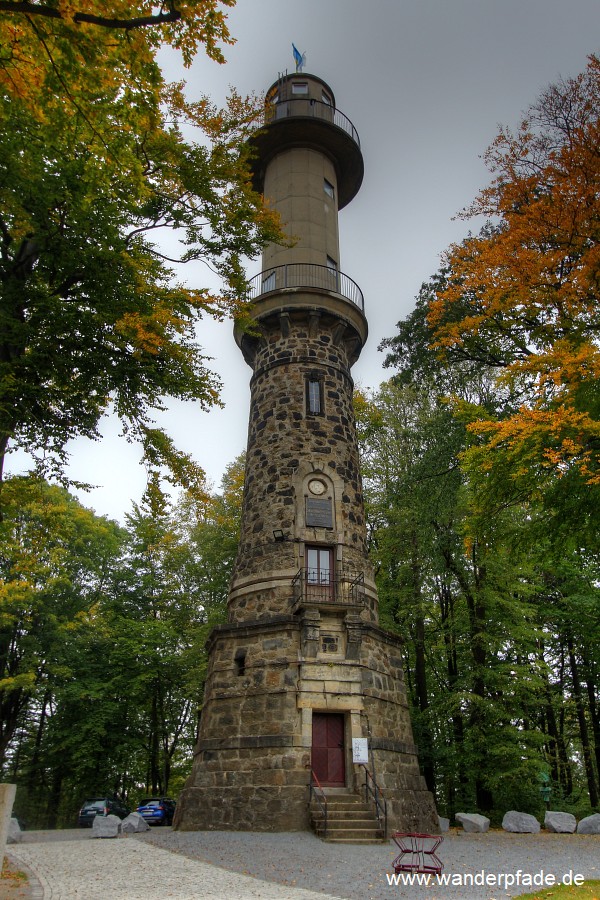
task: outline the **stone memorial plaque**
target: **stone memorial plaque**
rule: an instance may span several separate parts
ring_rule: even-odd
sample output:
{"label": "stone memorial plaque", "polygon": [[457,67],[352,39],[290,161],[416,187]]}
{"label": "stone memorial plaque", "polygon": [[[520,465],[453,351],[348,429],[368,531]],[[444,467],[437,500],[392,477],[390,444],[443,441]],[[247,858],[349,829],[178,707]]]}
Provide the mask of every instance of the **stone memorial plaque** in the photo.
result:
{"label": "stone memorial plaque", "polygon": [[318,527],[333,528],[332,500],[327,499],[306,498],[306,526],[311,527]]}

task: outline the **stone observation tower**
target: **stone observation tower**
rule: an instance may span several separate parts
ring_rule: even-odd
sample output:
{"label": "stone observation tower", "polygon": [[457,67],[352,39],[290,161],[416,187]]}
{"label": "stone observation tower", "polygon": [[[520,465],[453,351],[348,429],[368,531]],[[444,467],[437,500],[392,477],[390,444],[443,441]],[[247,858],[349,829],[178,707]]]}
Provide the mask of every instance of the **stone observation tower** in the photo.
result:
{"label": "stone observation tower", "polygon": [[[262,272],[250,282],[254,331],[235,330],[236,342],[253,372],[241,540],[228,600],[228,623],[214,629],[209,640],[209,665],[194,768],[179,801],[175,827],[182,829],[300,830],[310,826],[309,790],[322,821],[323,807],[347,793],[349,801],[374,777],[386,800],[389,829],[438,831],[434,803],[419,772],[403,679],[399,637],[379,628],[376,589],[368,556],[358,452],[353,415],[351,366],[356,362],[368,335],[361,289],[339,269],[338,211],[354,199],[363,179],[363,162],[358,135],[351,122],[336,108],[332,89],[319,78],[301,72],[281,77],[267,92],[264,128],[255,135],[254,184],[280,213],[292,245],[270,245],[263,254]],[[352,744],[356,738],[368,739],[368,766],[355,764],[352,750],[365,752],[364,741]]]}

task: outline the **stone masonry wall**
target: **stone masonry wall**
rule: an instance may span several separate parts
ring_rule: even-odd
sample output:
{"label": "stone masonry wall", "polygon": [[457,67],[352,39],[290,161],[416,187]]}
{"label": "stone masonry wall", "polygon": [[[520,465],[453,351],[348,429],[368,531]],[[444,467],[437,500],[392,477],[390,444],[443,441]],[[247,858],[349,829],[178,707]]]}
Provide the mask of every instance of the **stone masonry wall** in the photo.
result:
{"label": "stone masonry wall", "polygon": [[[347,745],[347,786],[360,789],[365,775],[351,760],[351,737],[368,737],[373,751],[377,779],[388,803],[390,829],[437,831],[437,820],[433,802],[420,775],[403,681],[398,638],[369,623],[361,623],[360,655],[355,659],[348,658],[342,641],[340,652],[332,656],[320,653],[312,660],[302,654],[302,620],[291,615],[262,623],[222,626],[212,633],[206,697],[193,770],[178,806],[176,827],[187,829],[297,830],[308,827],[308,787],[311,756],[311,716],[314,711],[342,712],[348,718]],[[337,623],[333,616],[323,622],[328,631]]]}
{"label": "stone masonry wall", "polygon": [[404,680],[399,638],[380,629],[362,629],[361,658],[364,663],[362,674],[362,692],[365,717],[368,723],[377,779],[388,803],[389,828],[398,830],[437,833],[439,827],[433,799],[420,772],[416,747],[414,743]]}
{"label": "stone masonry wall", "polygon": [[307,810],[310,752],[302,743],[302,718],[296,702],[299,665],[300,623],[290,617],[281,617],[263,625],[222,627],[213,632],[210,649],[210,663],[206,687],[206,702],[202,712],[200,738],[195,751],[194,767],[178,806],[175,827],[189,830],[204,829],[300,830],[309,827]]}
{"label": "stone masonry wall", "polygon": [[[232,584],[232,605],[237,583],[253,576],[285,572],[291,579],[302,563],[299,543],[307,539],[340,546],[343,566],[360,571],[365,568],[367,553],[362,489],[352,403],[352,383],[345,343],[336,338],[336,320],[303,312],[286,318],[283,326],[278,316],[263,324],[263,339],[257,340],[254,354],[251,403],[241,539]],[[336,522],[333,531],[307,529],[299,535],[297,524],[298,504],[304,502],[294,476],[307,460],[316,470],[336,477],[340,495],[336,508]],[[322,414],[308,414],[306,408],[306,381],[308,377],[322,379],[323,409]],[[289,597],[282,597],[274,585],[265,588],[274,598],[269,613],[287,612]],[[274,542],[273,529],[281,529],[289,539],[283,543]]]}

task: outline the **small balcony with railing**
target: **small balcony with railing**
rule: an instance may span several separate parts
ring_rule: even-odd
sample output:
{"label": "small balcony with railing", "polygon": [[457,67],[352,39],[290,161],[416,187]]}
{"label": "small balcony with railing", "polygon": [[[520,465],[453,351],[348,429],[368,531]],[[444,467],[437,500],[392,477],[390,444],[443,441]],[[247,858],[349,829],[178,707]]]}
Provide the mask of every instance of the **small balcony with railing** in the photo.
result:
{"label": "small balcony with railing", "polygon": [[288,264],[272,267],[263,271],[252,278],[248,283],[248,300],[254,301],[272,292],[278,292],[290,289],[308,289],[333,293],[356,306],[364,315],[364,299],[360,287],[346,274],[328,266],[309,263],[288,263]]}
{"label": "small balcony with railing", "polygon": [[349,118],[329,102],[323,102],[310,96],[296,97],[269,99],[249,141],[254,151],[252,163],[253,182],[255,189],[262,193],[266,167],[276,155],[290,147],[308,147],[323,151],[334,163],[337,175],[338,198],[338,209],[344,208],[359,191],[364,175],[364,165],[358,132]]}
{"label": "small balcony with railing", "polygon": [[313,98],[299,97],[292,97],[266,104],[261,125],[266,127],[276,121],[300,117],[313,119],[328,123],[338,128],[350,137],[355,144],[360,148],[360,141],[358,133],[350,119],[339,110],[333,107],[330,102],[322,102]]}
{"label": "small balcony with railing", "polygon": [[328,607],[333,606],[356,607],[364,607],[366,603],[364,585],[364,573],[347,571],[333,573],[324,571],[317,568],[300,568],[292,582],[292,600],[294,609],[307,605]]}

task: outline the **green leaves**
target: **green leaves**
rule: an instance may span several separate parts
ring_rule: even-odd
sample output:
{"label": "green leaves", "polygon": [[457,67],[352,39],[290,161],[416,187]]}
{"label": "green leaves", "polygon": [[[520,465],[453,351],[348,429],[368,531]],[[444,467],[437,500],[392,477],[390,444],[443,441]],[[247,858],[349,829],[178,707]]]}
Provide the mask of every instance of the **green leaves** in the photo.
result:
{"label": "green leaves", "polygon": [[228,468],[222,492],[213,492],[202,482],[203,491],[188,492],[173,509],[153,477],[140,507],[133,508],[125,530],[85,509],[65,491],[35,478],[10,478],[5,485],[5,515],[0,527],[0,765],[20,784],[21,814],[32,824],[69,824],[84,793],[176,792],[189,771],[206,670],[206,639],[213,626],[225,620],[228,586],[237,547],[243,480],[243,459]]}
{"label": "green leaves", "polygon": [[[225,111],[216,109],[206,100],[189,104],[180,85],[166,85],[154,56],[161,36],[191,55],[198,41],[206,40],[208,52],[218,57],[215,40],[228,37],[218,5],[210,0],[177,4],[178,21],[126,29],[82,22],[72,3],[61,6],[57,17],[33,14],[29,18],[9,15],[0,20],[0,35],[14,45],[16,55],[4,67],[4,90],[0,85],[0,456],[9,444],[25,448],[40,460],[42,471],[61,472],[67,442],[78,434],[96,438],[99,420],[112,403],[130,435],[141,440],[155,465],[174,463],[171,472],[188,486],[198,474],[157,429],[151,418],[168,397],[197,401],[205,407],[218,402],[219,381],[208,370],[196,330],[202,316],[238,315],[246,289],[241,257],[256,255],[266,243],[281,236],[276,219],[250,187],[246,141],[258,104],[233,94]],[[221,291],[199,284],[192,288],[177,282],[170,263],[202,260],[220,276]],[[180,250],[162,253],[159,242],[162,234],[173,234]],[[117,1],[111,5],[127,18],[136,12]],[[151,5],[138,4],[136,9],[151,13]]]}

